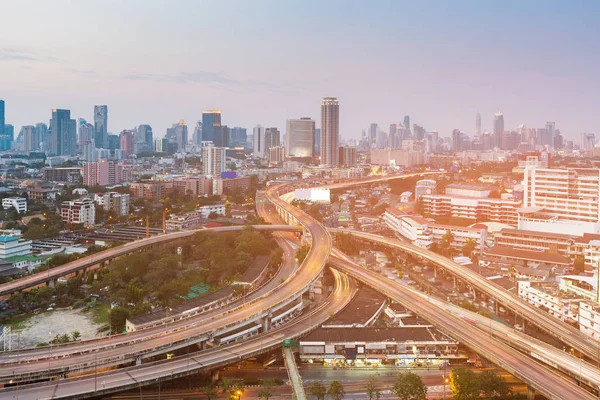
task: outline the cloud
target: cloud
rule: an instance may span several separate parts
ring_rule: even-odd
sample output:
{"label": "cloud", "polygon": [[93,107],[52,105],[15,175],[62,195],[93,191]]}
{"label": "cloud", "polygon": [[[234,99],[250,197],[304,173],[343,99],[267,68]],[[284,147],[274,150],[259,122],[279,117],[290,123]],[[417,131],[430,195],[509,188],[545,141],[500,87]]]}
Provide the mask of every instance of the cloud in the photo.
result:
{"label": "cloud", "polygon": [[11,48],[0,48],[0,61],[14,61],[37,62],[42,62],[46,61],[53,62],[57,62],[60,60],[55,57],[49,56],[38,56],[32,53],[17,49]]}
{"label": "cloud", "polygon": [[229,78],[219,73],[204,71],[198,72],[180,72],[176,74],[154,74],[138,73],[126,75],[124,79],[132,80],[147,81],[151,81],[159,83],[196,84],[201,84],[213,87],[228,89],[232,90],[257,87],[264,87],[276,90],[285,90],[289,88],[268,82],[249,80],[245,81]]}

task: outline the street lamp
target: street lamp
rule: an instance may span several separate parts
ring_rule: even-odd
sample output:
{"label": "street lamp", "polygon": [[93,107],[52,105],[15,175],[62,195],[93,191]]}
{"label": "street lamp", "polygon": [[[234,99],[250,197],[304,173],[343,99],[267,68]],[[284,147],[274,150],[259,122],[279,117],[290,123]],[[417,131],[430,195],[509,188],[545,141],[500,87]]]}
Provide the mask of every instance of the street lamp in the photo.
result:
{"label": "street lamp", "polygon": [[242,391],[241,390],[237,390],[236,393],[236,394],[238,398],[238,400],[242,399],[241,398]]}

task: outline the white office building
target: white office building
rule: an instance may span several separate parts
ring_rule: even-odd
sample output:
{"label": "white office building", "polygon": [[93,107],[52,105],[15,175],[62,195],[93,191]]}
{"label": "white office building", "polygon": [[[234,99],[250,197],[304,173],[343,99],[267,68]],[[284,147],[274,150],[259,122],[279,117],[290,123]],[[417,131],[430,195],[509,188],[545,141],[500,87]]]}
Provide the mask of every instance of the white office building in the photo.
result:
{"label": "white office building", "polygon": [[10,257],[19,256],[26,256],[32,254],[32,241],[11,236],[0,236],[0,259],[5,259]]}
{"label": "white office building", "polygon": [[226,209],[224,204],[216,204],[214,205],[208,205],[202,206],[197,209],[197,212],[199,212],[202,218],[207,218],[211,215],[210,214],[214,213],[221,216],[225,216],[226,212]]}
{"label": "white office building", "polygon": [[315,121],[310,118],[301,118],[299,119],[289,119],[286,123],[286,137],[285,144],[287,155],[290,157],[312,157],[315,145]]}

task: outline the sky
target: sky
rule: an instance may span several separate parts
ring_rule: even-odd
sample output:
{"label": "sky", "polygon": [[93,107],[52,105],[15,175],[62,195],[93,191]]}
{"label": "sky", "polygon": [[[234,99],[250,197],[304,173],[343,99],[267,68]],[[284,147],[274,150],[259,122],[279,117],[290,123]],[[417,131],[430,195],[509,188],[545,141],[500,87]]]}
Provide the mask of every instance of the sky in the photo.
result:
{"label": "sky", "polygon": [[340,134],[346,138],[358,138],[369,123],[377,122],[384,131],[410,114],[411,121],[447,137],[455,127],[469,134],[475,129],[475,114],[480,112],[483,130],[492,130],[494,112],[503,111],[507,130],[524,123],[529,127],[543,127],[546,121],[554,121],[565,137],[576,140],[581,132],[597,132],[600,97],[600,30],[597,23],[600,15],[600,1],[522,1],[284,0],[233,0],[213,1],[191,0],[16,1],[0,0],[0,99],[6,100],[6,121],[16,127],[48,121],[53,108],[71,109],[71,117],[92,120],[94,104],[107,104],[109,109],[108,129],[115,134],[140,124],[151,124],[155,137],[164,136],[166,128],[183,118],[191,130],[204,109],[221,109],[223,125],[251,128],[257,124],[278,127],[283,133],[287,118],[313,117],[320,126],[320,100],[327,95],[340,98]]}

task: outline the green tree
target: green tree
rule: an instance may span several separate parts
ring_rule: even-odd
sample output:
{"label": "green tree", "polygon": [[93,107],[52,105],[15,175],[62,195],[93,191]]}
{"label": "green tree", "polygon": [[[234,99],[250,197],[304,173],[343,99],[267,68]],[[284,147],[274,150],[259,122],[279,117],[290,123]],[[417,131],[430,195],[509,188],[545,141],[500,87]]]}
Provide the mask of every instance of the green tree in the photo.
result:
{"label": "green tree", "polygon": [[462,254],[467,257],[471,257],[474,250],[475,250],[476,246],[476,242],[471,238],[469,238],[465,243],[462,248]]}
{"label": "green tree", "polygon": [[306,257],[310,249],[311,248],[307,245],[303,245],[303,246],[299,248],[296,252],[296,258],[298,262],[298,263],[302,263]]}
{"label": "green tree", "polygon": [[78,330],[74,330],[71,334],[71,336],[73,341],[77,341],[81,336],[81,334]]}
{"label": "green tree", "polygon": [[258,394],[259,398],[263,399],[268,400],[273,396],[273,387],[277,385],[274,379],[264,379],[261,385],[261,389]]}
{"label": "green tree", "polygon": [[364,386],[366,393],[370,400],[379,400],[382,394],[380,387],[381,385],[380,379],[376,375],[372,375],[368,377],[367,381]]}
{"label": "green tree", "polygon": [[405,372],[399,374],[391,390],[400,400],[425,400],[427,397],[427,387],[423,383],[419,376],[412,372]]}
{"label": "green tree", "polygon": [[449,377],[451,390],[455,400],[473,400],[479,398],[481,390],[481,383],[477,376],[472,370],[465,368],[456,368],[451,371]]}
{"label": "green tree", "polygon": [[325,386],[319,382],[315,381],[309,386],[308,391],[309,393],[317,398],[317,400],[324,400],[325,397],[327,393],[327,390]]}
{"label": "green tree", "polygon": [[344,398],[345,392],[343,385],[338,381],[337,380],[333,380],[330,384],[328,391],[327,390],[327,395],[334,400],[340,400]]}
{"label": "green tree", "polygon": [[203,394],[206,399],[206,400],[210,400],[217,399],[219,395],[217,388],[215,385],[212,384],[207,386],[201,387],[199,391]]}
{"label": "green tree", "polygon": [[110,324],[111,329],[113,333],[120,333],[125,329],[126,321],[131,315],[131,311],[127,308],[118,306],[111,309],[109,316]]}
{"label": "green tree", "polygon": [[454,234],[449,230],[447,230],[442,237],[440,243],[440,249],[443,254],[450,257],[452,254],[454,250],[452,246],[452,245],[454,241]]}
{"label": "green tree", "polygon": [[479,375],[481,390],[486,398],[491,399],[504,399],[508,398],[511,394],[510,386],[502,376],[498,375],[496,371],[486,370]]}
{"label": "green tree", "polygon": [[271,266],[279,266],[283,260],[283,249],[279,247],[278,247],[271,253],[270,258],[270,262]]}

